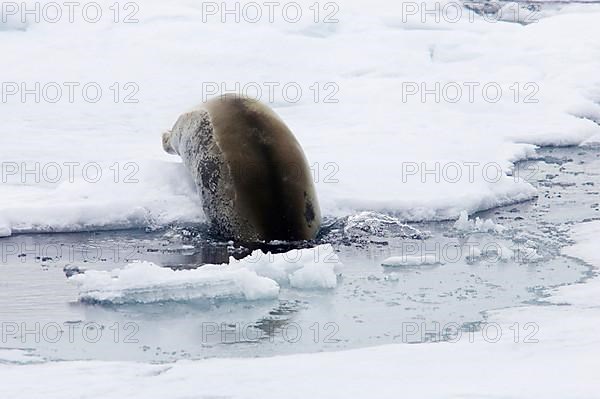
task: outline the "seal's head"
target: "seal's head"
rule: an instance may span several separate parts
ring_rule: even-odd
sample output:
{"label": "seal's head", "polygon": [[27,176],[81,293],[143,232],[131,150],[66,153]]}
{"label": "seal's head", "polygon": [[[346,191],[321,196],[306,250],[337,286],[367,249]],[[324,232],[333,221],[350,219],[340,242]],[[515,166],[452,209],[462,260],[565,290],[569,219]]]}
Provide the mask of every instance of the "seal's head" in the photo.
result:
{"label": "seal's head", "polygon": [[170,137],[171,139],[171,131],[167,131],[162,134],[162,140],[163,148],[166,152],[170,154],[177,155],[177,153],[174,149],[171,144]]}

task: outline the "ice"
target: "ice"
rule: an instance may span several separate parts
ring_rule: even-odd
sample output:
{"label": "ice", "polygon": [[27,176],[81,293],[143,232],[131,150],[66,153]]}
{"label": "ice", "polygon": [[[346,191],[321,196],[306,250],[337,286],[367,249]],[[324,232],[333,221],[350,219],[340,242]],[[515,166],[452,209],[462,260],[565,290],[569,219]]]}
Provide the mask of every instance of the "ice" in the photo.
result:
{"label": "ice", "polygon": [[442,264],[438,256],[430,254],[425,254],[421,256],[409,256],[407,255],[390,257],[381,262],[383,266],[393,267],[414,266],[435,265]]}
{"label": "ice", "polygon": [[0,11],[0,32],[5,31],[25,31],[27,28],[27,24],[21,21],[20,17],[12,14],[9,12],[5,12],[5,7],[8,11],[9,6],[3,7]]}
{"label": "ice", "polygon": [[[576,145],[600,133],[598,95],[598,5],[561,6],[562,11],[527,25],[487,20],[466,11],[458,22],[434,16],[407,15],[401,2],[376,1],[368,7],[358,0],[344,0],[334,24],[314,23],[308,11],[300,23],[221,24],[219,14],[209,23],[202,23],[202,4],[179,0],[168,3],[148,0],[138,14],[139,24],[97,23],[29,23],[25,29],[13,15],[0,27],[3,81],[10,82],[96,82],[105,90],[101,102],[92,104],[79,97],[72,103],[22,102],[18,95],[3,103],[1,159],[6,162],[98,162],[105,176],[112,176],[111,165],[132,162],[139,167],[139,184],[103,182],[94,185],[80,180],[49,185],[46,181],[3,184],[0,209],[6,210],[14,232],[67,231],[160,226],[204,220],[197,194],[178,158],[162,153],[160,135],[180,114],[203,100],[203,82],[222,84],[228,89],[254,82],[298,83],[304,94],[296,104],[284,100],[279,90],[270,103],[266,87],[261,100],[269,102],[297,135],[311,164],[324,216],[347,216],[366,210],[393,215],[404,222],[456,218],[464,208],[470,213],[533,198],[538,192],[522,180],[509,175],[515,161],[531,154],[531,144]],[[464,86],[460,102],[421,100],[420,94],[406,97],[406,83],[426,84],[428,88],[453,82],[495,83],[504,93],[498,102],[485,101],[479,89],[472,103]],[[114,102],[110,88],[116,82],[137,84],[136,103]],[[336,84],[335,104],[322,101],[330,91],[321,90],[319,100],[315,102],[314,82]],[[448,166],[458,163],[461,176],[455,181]],[[98,2],[106,11],[114,4],[105,0]],[[269,62],[265,63],[265,43],[269,43]],[[525,102],[525,97],[533,93],[534,102]],[[312,2],[300,1],[307,11]],[[474,165],[472,177],[466,165]],[[231,26],[245,30],[243,36]],[[320,60],[308,65],[305,60]]]}
{"label": "ice", "polygon": [[[396,344],[345,351],[256,358],[209,359],[162,364],[132,362],[68,361],[28,365],[0,364],[0,373],[6,382],[0,385],[0,397],[16,399],[38,397],[67,399],[85,397],[90,399],[131,397],[156,398],[223,397],[246,398],[260,386],[261,397],[265,399],[287,397],[302,398],[314,396],[316,383],[319,389],[319,397],[336,398],[397,398],[400,389],[415,398],[498,398],[518,398],[538,396],[553,399],[597,397],[598,387],[597,371],[600,366],[600,342],[594,333],[600,321],[600,281],[597,276],[585,283],[561,287],[545,300],[566,306],[541,306],[531,305],[488,312],[489,334],[465,332],[458,341],[433,344],[411,345]],[[594,266],[595,270],[600,266],[597,238],[600,233],[600,221],[575,226],[572,237],[576,243],[563,251],[568,255],[578,257]],[[8,355],[0,353],[0,358],[21,362],[23,355],[12,353]],[[391,274],[388,280],[397,282],[397,275]],[[499,327],[503,333],[496,339],[495,333]],[[34,374],[36,384],[30,383]]]}
{"label": "ice", "polygon": [[[0,25],[3,81],[98,81],[106,89],[116,81],[134,81],[140,87],[139,104],[87,104],[81,100],[62,104],[7,102],[2,104],[2,144],[0,154],[3,164],[28,160],[98,162],[107,174],[115,161],[138,163],[142,180],[134,185],[77,181],[54,184],[2,182],[0,209],[15,232],[158,226],[202,220],[198,198],[177,158],[161,153],[160,132],[171,125],[180,113],[202,100],[201,81],[223,82],[301,82],[306,95],[316,79],[339,86],[338,104],[315,102],[310,94],[294,105],[278,98],[272,104],[296,134],[314,169],[324,215],[345,216],[368,210],[393,215],[403,221],[459,218],[459,231],[496,231],[496,223],[469,219],[467,214],[532,198],[538,192],[530,185],[510,174],[514,162],[532,155],[532,145],[575,145],[600,142],[599,5],[560,5],[561,12],[541,13],[545,18],[527,25],[475,20],[423,22],[420,13],[404,21],[403,2],[347,0],[340,4],[339,24],[241,24],[201,23],[201,4],[185,0],[165,1],[147,0],[138,24],[20,24],[16,18]],[[496,344],[482,338],[432,345],[393,345],[349,351],[252,359],[211,359],[163,364],[128,362],[62,362],[28,365],[0,364],[0,397],[6,398],[247,397],[259,392],[263,398],[316,396],[331,398],[365,397],[396,398],[401,391],[414,398],[524,398],[597,398],[600,343],[595,332],[600,322],[600,289],[597,275],[585,283],[558,288],[545,300],[566,306],[526,306],[487,313],[486,321],[500,325],[504,334]],[[197,287],[167,286],[180,275],[166,269],[169,277],[136,276],[157,281],[132,292],[141,298],[230,295],[256,297],[285,284],[294,285],[296,273],[312,282],[332,281],[329,271],[323,279],[311,275],[312,266],[263,264],[251,271],[247,263],[225,275],[226,265],[188,272],[197,276]],[[403,83],[456,82],[498,82],[505,94],[497,104],[484,101],[423,101],[417,96],[403,101]],[[599,222],[575,227],[574,244],[563,253],[585,260],[597,270]],[[93,276],[89,271],[80,278],[100,297],[124,298],[125,291],[111,274]],[[478,164],[473,180],[465,177],[455,182],[421,174],[453,162]],[[514,332],[529,323],[539,329],[536,343],[516,342]],[[481,165],[497,165],[502,173],[497,181],[481,176]],[[524,103],[526,83],[534,83],[536,103]],[[152,275],[164,273],[154,265],[143,265]],[[513,99],[515,83],[520,85],[519,102]],[[206,281],[224,284],[213,292]],[[11,353],[5,358],[19,361],[21,354]],[[524,255],[540,256],[533,247]],[[113,2],[100,1],[106,10]]]}
{"label": "ice", "polygon": [[229,265],[205,265],[193,270],[174,270],[156,265],[150,262],[140,262],[129,264],[125,268],[108,271],[87,270],[82,272],[78,270],[70,276],[69,280],[78,286],[80,301],[108,304],[151,303],[169,301],[190,301],[227,299],[242,300],[277,299],[281,285],[287,285],[299,289],[326,289],[335,288],[337,284],[336,272],[342,266],[331,245],[322,245],[317,247],[291,251],[283,254],[262,253],[259,249],[241,260],[236,260],[232,257]]}
{"label": "ice", "polygon": [[540,254],[539,254],[537,249],[533,247],[528,246],[524,246],[518,245],[513,248],[512,250],[514,254],[514,259],[522,263],[530,263],[542,261],[544,257]]}
{"label": "ice", "polygon": [[400,221],[398,218],[377,212],[364,211],[345,217],[326,217],[321,230],[321,239],[326,242],[359,245],[368,245],[372,243],[379,243],[383,244],[395,239],[410,239],[421,240],[427,238],[430,233],[418,229]]}
{"label": "ice", "polygon": [[[101,168],[99,174],[103,177],[96,181],[93,177],[73,174],[71,182],[66,169],[62,181],[52,185],[42,184],[30,184],[37,178],[34,173],[26,180],[27,186],[19,185],[12,181],[13,176],[7,174],[8,184],[3,184],[3,195],[0,199],[0,208],[11,225],[13,233],[43,232],[70,232],[107,229],[157,227],[177,223],[204,222],[200,201],[195,188],[187,178],[181,175],[182,164],[148,161],[137,161],[131,171],[137,171],[130,182],[121,175],[117,181],[110,164],[99,164]],[[36,164],[18,165],[21,170],[34,169]],[[14,179],[21,178],[18,174]]]}
{"label": "ice", "polygon": [[425,238],[425,234],[418,230],[408,225],[401,223],[398,219],[391,216],[375,212],[364,211],[354,215],[349,216],[344,227],[344,233],[346,237],[353,241],[364,241],[368,242],[374,239],[389,238],[393,237],[419,239]]}
{"label": "ice", "polygon": [[10,225],[8,221],[0,215],[0,238],[4,237],[8,237],[12,235],[12,230]]}
{"label": "ice", "polygon": [[73,276],[69,279],[80,287],[80,301],[117,304],[138,303],[151,303],[167,301],[191,301],[198,300],[231,299],[251,300],[276,298],[280,289],[275,281],[259,276],[255,273],[244,269],[234,270],[228,270],[224,267],[213,265],[207,265],[195,270],[184,270],[176,271],[158,266],[150,262],[132,263],[123,269],[116,269],[110,272],[102,271],[88,271]]}
{"label": "ice", "polygon": [[298,249],[281,254],[264,253],[257,250],[250,255],[240,260],[230,259],[231,266],[235,268],[244,268],[255,272],[259,275],[273,279],[282,285],[290,285],[296,288],[334,288],[336,284],[336,273],[340,272],[343,266],[335,252],[334,248],[329,243],[312,248]]}
{"label": "ice", "polygon": [[462,210],[460,214],[459,218],[454,224],[454,228],[459,231],[471,233],[472,232],[489,232],[502,233],[506,228],[500,224],[495,223],[492,219],[487,219],[483,220],[478,217],[475,218],[475,220],[470,219],[466,210]]}
{"label": "ice", "polygon": [[294,272],[289,278],[291,287],[301,289],[331,289],[337,287],[337,278],[333,264],[322,265],[318,264],[310,264]]}
{"label": "ice", "polygon": [[582,143],[582,145],[587,146],[600,146],[600,133],[590,137]]}
{"label": "ice", "polygon": [[0,364],[19,364],[21,365],[25,364],[42,363],[46,360],[38,356],[30,350],[14,349],[8,349],[0,348]]}
{"label": "ice", "polygon": [[[506,262],[512,259],[519,260],[516,256],[515,252],[502,243],[495,242],[491,245],[487,245],[482,248],[476,246],[470,248],[470,252],[467,256],[467,261],[473,263],[481,260],[500,261]],[[529,252],[528,254],[533,261],[537,261],[534,258],[534,253]],[[524,254],[517,252],[517,255]],[[520,260],[525,261],[525,257]]]}
{"label": "ice", "polygon": [[600,267],[600,251],[598,251],[598,237],[600,237],[600,221],[595,221],[575,226],[570,237],[575,240],[575,244],[565,248],[562,251],[565,255],[572,256],[583,260],[593,266],[595,274],[594,278],[584,284],[580,284],[565,286],[558,288],[551,298],[551,302],[558,303],[568,303],[575,306],[588,308],[593,307],[600,308],[600,281],[598,277],[598,270]]}

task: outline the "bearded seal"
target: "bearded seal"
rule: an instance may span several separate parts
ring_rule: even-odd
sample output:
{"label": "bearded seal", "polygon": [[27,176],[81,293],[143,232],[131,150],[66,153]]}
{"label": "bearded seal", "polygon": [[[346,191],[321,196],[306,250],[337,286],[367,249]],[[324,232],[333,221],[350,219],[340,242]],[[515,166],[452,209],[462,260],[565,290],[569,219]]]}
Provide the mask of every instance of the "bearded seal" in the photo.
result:
{"label": "bearded seal", "polygon": [[307,159],[299,143],[291,131],[275,112],[259,101],[236,95],[225,95],[208,101],[198,108],[181,115],[171,130],[163,134],[163,147],[166,152],[179,155],[190,172],[200,194],[204,211],[214,232],[221,237],[244,242],[271,241],[275,240],[290,241],[310,240],[315,238],[321,223],[321,214],[314,184]]}

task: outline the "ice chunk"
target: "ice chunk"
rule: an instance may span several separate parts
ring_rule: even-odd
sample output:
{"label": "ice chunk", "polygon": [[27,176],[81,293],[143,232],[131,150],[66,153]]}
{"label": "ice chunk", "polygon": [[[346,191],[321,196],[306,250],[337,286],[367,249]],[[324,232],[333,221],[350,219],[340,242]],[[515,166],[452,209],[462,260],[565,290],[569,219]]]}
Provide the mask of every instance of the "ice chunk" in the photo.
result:
{"label": "ice chunk", "polygon": [[10,223],[5,219],[1,216],[0,217],[0,238],[4,237],[8,237],[12,235],[12,231]]}
{"label": "ice chunk", "polygon": [[194,270],[181,270],[177,271],[159,266],[150,262],[132,263],[123,269],[116,269],[110,272],[104,271],[90,271],[72,276],[69,280],[77,284],[80,290],[80,300],[86,302],[111,303],[115,304],[138,303],[149,303],[167,301],[186,301],[208,299],[240,299],[251,300],[277,298],[279,291],[279,286],[275,281],[258,275],[254,272],[244,269],[228,270],[224,267],[215,265],[207,265]]}
{"label": "ice chunk", "polygon": [[415,255],[407,256],[396,256],[385,259],[382,263],[383,266],[396,267],[416,266],[435,265],[442,264],[442,262],[438,259],[436,255],[432,254],[425,254],[421,256],[413,256]]}
{"label": "ice chunk", "polygon": [[337,284],[337,277],[335,273],[333,264],[309,264],[293,273],[290,277],[290,285],[295,288],[304,289],[335,288]]}
{"label": "ice chunk", "polygon": [[11,228],[8,225],[0,224],[0,238],[7,237],[11,236],[12,234]]}
{"label": "ice chunk", "polygon": [[380,213],[366,211],[350,216],[347,220],[343,230],[344,236],[354,242],[365,242],[378,241],[379,239],[396,238],[424,239],[427,235],[419,230],[401,222],[396,218]]}
{"label": "ice chunk", "polygon": [[224,299],[252,300],[277,298],[281,285],[289,285],[294,288],[302,289],[333,288],[337,285],[336,270],[342,265],[331,245],[323,245],[313,248],[295,250],[280,254],[264,253],[257,250],[247,257],[240,260],[230,259],[230,265],[206,265],[194,270],[174,270],[162,267],[150,262],[139,262],[131,264],[122,269],[116,269],[110,272],[89,270],[79,274],[73,274],[69,280],[78,285],[80,292],[79,297],[81,301],[118,304]]}
{"label": "ice chunk", "polygon": [[283,285],[289,285],[295,288],[334,288],[336,284],[336,272],[343,266],[330,243],[312,248],[292,250],[282,254],[263,253],[255,250],[250,256],[237,261],[232,258],[231,263],[232,267],[239,267],[254,271],[260,276],[268,277]]}
{"label": "ice chunk", "polygon": [[533,263],[538,262],[544,259],[544,257],[538,253],[537,249],[533,247],[517,245],[513,249],[514,259],[520,263]]}
{"label": "ice chunk", "polygon": [[505,227],[500,224],[495,223],[492,219],[481,219],[477,216],[475,220],[469,219],[467,210],[463,210],[460,214],[459,218],[454,224],[454,228],[459,231],[464,232],[493,232],[500,233],[504,231]]}

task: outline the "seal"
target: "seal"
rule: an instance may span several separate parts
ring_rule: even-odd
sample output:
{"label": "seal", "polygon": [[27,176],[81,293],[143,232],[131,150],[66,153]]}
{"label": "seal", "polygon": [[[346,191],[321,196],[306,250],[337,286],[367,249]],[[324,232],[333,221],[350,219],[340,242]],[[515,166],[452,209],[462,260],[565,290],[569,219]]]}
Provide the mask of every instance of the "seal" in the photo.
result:
{"label": "seal", "polygon": [[190,172],[202,199],[202,206],[214,232],[221,237],[244,242],[271,241],[275,240],[290,241],[310,240],[315,238],[321,223],[321,214],[311,171],[301,146],[291,131],[275,112],[259,101],[236,95],[225,95],[208,101],[198,108],[181,115],[171,130],[163,134],[163,147],[166,152],[179,155]]}

